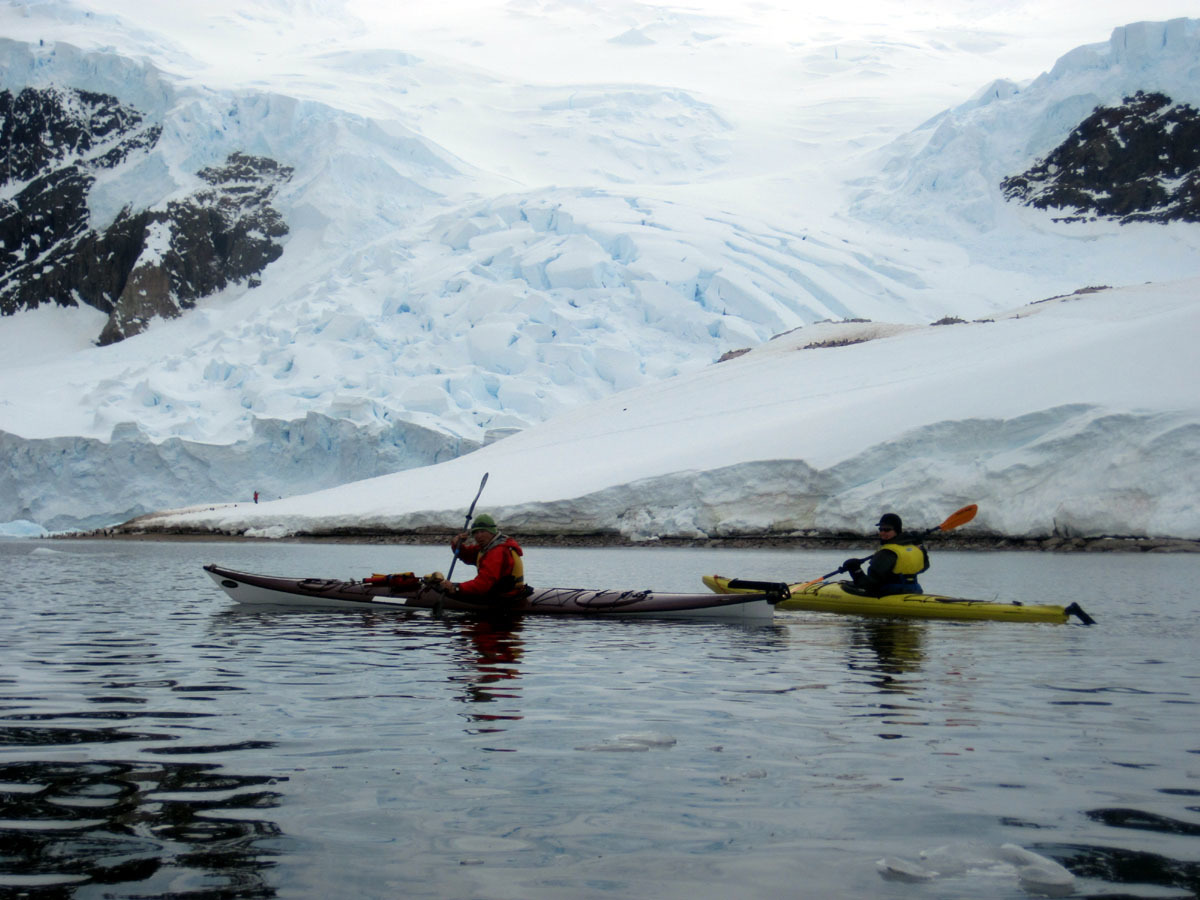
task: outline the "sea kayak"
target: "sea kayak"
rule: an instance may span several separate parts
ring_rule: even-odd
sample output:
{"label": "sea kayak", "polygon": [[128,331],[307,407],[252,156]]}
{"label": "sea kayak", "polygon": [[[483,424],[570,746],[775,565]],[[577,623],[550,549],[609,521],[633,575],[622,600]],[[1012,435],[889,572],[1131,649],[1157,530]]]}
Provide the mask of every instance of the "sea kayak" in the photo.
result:
{"label": "sea kayak", "polygon": [[[924,594],[902,594],[874,597],[859,593],[851,582],[823,582],[812,584],[799,584],[787,586],[788,597],[777,604],[777,609],[832,612],[841,614],[928,618],[1028,622],[1065,623],[1073,615],[1086,625],[1094,621],[1075,602],[1068,606],[1050,605],[1029,605],[1014,601],[1006,603]],[[722,594],[768,589],[772,583],[730,579],[717,575],[706,575],[702,580],[713,591]]]}
{"label": "sea kayak", "polygon": [[775,604],[781,595],[766,592],[700,593],[692,594],[637,590],[599,590],[568,588],[534,589],[529,596],[502,606],[476,604],[450,597],[420,584],[417,579],[379,576],[380,580],[344,581],[331,579],[282,577],[245,573],[210,564],[203,568],[231,599],[243,604],[359,608],[367,606],[488,613],[547,614],[555,615],[714,618],[747,621],[771,621]]}

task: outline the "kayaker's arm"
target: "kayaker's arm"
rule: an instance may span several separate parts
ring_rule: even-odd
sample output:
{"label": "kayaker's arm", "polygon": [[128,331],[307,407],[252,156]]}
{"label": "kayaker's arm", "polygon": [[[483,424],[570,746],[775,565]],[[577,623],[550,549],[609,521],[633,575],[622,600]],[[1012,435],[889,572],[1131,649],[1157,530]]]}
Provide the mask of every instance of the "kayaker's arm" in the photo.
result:
{"label": "kayaker's arm", "polygon": [[882,584],[893,579],[894,572],[898,557],[894,551],[882,548],[870,557],[865,576],[868,581],[877,584]]}
{"label": "kayaker's arm", "polygon": [[451,547],[456,559],[470,565],[476,565],[480,547],[470,539],[470,533],[461,533],[451,540]]}

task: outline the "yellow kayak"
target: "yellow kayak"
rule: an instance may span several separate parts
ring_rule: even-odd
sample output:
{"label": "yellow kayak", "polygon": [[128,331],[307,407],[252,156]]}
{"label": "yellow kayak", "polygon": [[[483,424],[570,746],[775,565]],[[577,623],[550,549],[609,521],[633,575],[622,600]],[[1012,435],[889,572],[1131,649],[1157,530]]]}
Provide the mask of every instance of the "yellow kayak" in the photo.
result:
{"label": "yellow kayak", "polygon": [[787,597],[776,605],[777,609],[833,612],[842,614],[999,621],[1065,623],[1074,614],[1086,625],[1094,621],[1074,602],[1067,607],[1056,605],[1028,605],[1017,602],[1006,603],[921,594],[900,594],[877,597],[856,593],[850,582],[820,582],[812,584],[778,585],[762,582],[731,579],[716,575],[705,575],[701,580],[716,593],[730,593],[771,591],[781,592],[786,589]]}

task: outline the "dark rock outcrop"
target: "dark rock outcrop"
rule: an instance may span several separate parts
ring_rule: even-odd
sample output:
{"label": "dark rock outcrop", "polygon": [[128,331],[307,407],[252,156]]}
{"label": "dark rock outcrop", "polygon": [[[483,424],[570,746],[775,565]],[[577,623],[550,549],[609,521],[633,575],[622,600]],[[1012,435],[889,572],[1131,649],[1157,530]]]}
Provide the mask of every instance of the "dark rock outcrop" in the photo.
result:
{"label": "dark rock outcrop", "polygon": [[79,90],[26,88],[16,95],[0,91],[0,184],[18,188],[9,200],[0,201],[0,314],[9,314],[51,302],[63,306],[90,305],[110,315],[98,341],[106,345],[142,331],[153,317],[171,318],[194,306],[197,300],[237,283],[249,282],[283,252],[278,240],[289,232],[281,215],[270,205],[276,190],[291,177],[292,170],[269,159],[234,152],[221,167],[204,169],[197,174],[208,185],[185,199],[168,201],[165,209],[123,210],[101,231],[90,226],[89,193],[103,173],[152,150],[160,139],[161,127],[146,123],[139,112],[106,95]]}
{"label": "dark rock outcrop", "polygon": [[155,146],[162,129],[144,123],[140,114],[109,96],[76,90],[26,88],[17,95],[0,91],[0,146],[4,154],[0,172],[0,185],[23,185],[11,199],[0,202],[0,313],[8,314],[50,302],[72,307],[82,301],[109,313],[138,250],[130,244],[139,238],[138,223],[125,213],[102,235],[89,228],[88,197],[99,173]]}
{"label": "dark rock outcrop", "polygon": [[159,127],[146,125],[137,111],[123,105],[114,97],[82,90],[24,88],[16,97],[9,91],[0,92],[0,136],[6,153],[0,177],[5,184],[29,181],[54,169],[77,163],[88,168],[111,168],[126,159],[135,150],[154,146],[161,132]]}
{"label": "dark rock outcrop", "polygon": [[1051,154],[1024,173],[1006,178],[1001,184],[1005,197],[1038,208],[1070,211],[1061,221],[1078,221],[1107,217],[1124,223],[1139,222],[1200,221],[1200,112],[1186,104],[1174,104],[1165,94],[1139,92],[1117,107],[1099,107]]}
{"label": "dark rock outcrop", "polygon": [[285,222],[269,202],[278,186],[290,178],[293,170],[269,159],[237,153],[230,155],[224,167],[203,169],[198,175],[213,187],[194,193],[188,200],[168,202],[167,211],[147,213],[142,231],[142,249],[110,313],[110,319],[100,337],[100,344],[109,344],[142,331],[153,316],[171,318],[194,306],[196,301],[236,283],[250,280],[283,253],[277,239],[289,233]]}

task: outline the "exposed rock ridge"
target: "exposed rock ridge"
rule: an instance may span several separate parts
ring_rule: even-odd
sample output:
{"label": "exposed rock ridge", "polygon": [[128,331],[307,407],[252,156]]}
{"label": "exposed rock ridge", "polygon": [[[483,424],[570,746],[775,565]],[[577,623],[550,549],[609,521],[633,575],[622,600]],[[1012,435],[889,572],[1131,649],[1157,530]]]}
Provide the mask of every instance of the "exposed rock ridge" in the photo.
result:
{"label": "exposed rock ridge", "polygon": [[135,149],[154,146],[162,132],[160,126],[146,126],[140,113],[119,103],[115,97],[87,91],[53,88],[44,89],[24,88],[15,98],[10,91],[0,92],[0,137],[5,147],[5,163],[0,175],[0,184],[30,181],[50,169],[74,164],[86,169],[111,168],[121,162]]}
{"label": "exposed rock ridge", "polygon": [[233,152],[222,166],[201,170],[197,176],[209,186],[185,198],[168,201],[163,209],[123,209],[109,226],[99,230],[90,226],[88,198],[100,174],[153,151],[161,135],[161,125],[146,123],[141,113],[108,95],[74,89],[53,87],[0,93],[0,313],[5,315],[51,302],[63,306],[90,305],[111,316],[98,339],[104,345],[140,332],[154,316],[173,318],[202,298],[236,283],[248,283],[283,252],[278,240],[289,232],[286,223],[270,203],[277,189],[291,178],[292,169],[265,158]]}
{"label": "exposed rock ridge", "polygon": [[1051,154],[1024,173],[1003,179],[1001,184],[1005,197],[1041,209],[1070,210],[1060,221],[1080,221],[1099,218],[1116,219],[1123,223],[1139,222],[1200,221],[1200,112],[1188,104],[1176,104],[1164,94],[1138,92],[1118,107],[1098,107]]}
{"label": "exposed rock ridge", "polygon": [[195,305],[196,300],[243,281],[255,286],[254,277],[283,253],[277,241],[289,232],[286,223],[270,202],[278,187],[290,179],[294,170],[268,159],[234,152],[222,167],[201,169],[199,176],[211,186],[181,201],[168,202],[166,212],[147,212],[142,230],[141,249],[100,337],[100,344],[109,344],[142,331],[155,315],[168,319]]}

